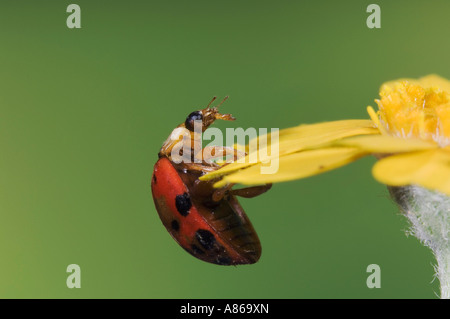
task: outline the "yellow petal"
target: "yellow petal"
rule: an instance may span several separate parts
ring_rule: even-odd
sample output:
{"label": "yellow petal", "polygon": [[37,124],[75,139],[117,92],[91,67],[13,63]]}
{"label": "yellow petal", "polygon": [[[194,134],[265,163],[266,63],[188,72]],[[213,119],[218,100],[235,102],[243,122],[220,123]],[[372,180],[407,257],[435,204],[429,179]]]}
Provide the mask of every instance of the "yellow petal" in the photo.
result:
{"label": "yellow petal", "polygon": [[418,185],[450,195],[450,151],[446,149],[435,149],[431,150],[401,154],[387,157],[382,159],[375,164],[372,171],[375,178],[382,183],[393,186]]}
{"label": "yellow petal", "polygon": [[[324,146],[330,143],[343,138],[353,136],[371,134],[379,134],[379,130],[374,127],[374,123],[370,120],[342,120],[315,124],[303,125],[286,129],[279,131],[278,154],[274,157],[282,157],[288,154],[295,153],[304,150]],[[271,147],[277,147],[271,144],[276,142],[268,138],[267,146],[259,149],[256,153],[252,152],[246,156],[242,163],[233,163],[226,165],[220,169],[200,177],[200,180],[210,180],[230,173],[246,167],[260,163],[261,159],[258,153],[262,151],[265,154],[270,154]],[[257,158],[257,161],[252,163],[249,159]],[[263,160],[269,160],[273,158],[270,156]],[[262,137],[258,137],[260,140]]]}
{"label": "yellow petal", "polygon": [[418,139],[411,139],[399,138],[386,135],[367,135],[355,137],[347,138],[336,142],[338,145],[354,147],[364,150],[371,153],[398,153],[415,151],[438,148],[438,146],[434,143]]}
{"label": "yellow petal", "polygon": [[279,167],[277,172],[273,174],[261,174],[261,167],[268,165],[260,163],[226,176],[222,181],[216,183],[215,187],[220,187],[227,183],[238,183],[250,185],[279,182],[293,180],[307,177],[325,172],[347,164],[354,161],[367,154],[367,153],[358,149],[347,147],[332,147],[312,150],[296,153],[280,157],[279,162]]}
{"label": "yellow petal", "polygon": [[346,130],[350,130],[364,128],[369,128],[373,129],[374,125],[371,120],[363,119],[354,119],[352,120],[342,120],[326,122],[311,124],[303,124],[295,127],[284,129],[280,131],[280,137],[284,135],[294,134],[298,135],[299,134],[303,135],[316,136],[319,134],[336,131]]}
{"label": "yellow petal", "polygon": [[380,134],[379,130],[375,128],[373,122],[369,120],[346,120],[342,121],[338,121],[314,124],[300,126],[280,131],[279,144],[279,156],[307,149],[320,147],[329,143],[346,137],[370,134]]}
{"label": "yellow petal", "polygon": [[[369,134],[380,134],[379,130],[375,128],[374,123],[370,120],[342,120],[312,124],[305,124],[279,131],[279,155],[283,155],[296,152],[307,149],[322,146],[342,138],[353,136]],[[269,142],[266,148],[270,149],[272,142],[268,137]],[[262,137],[258,137],[259,141]],[[251,156],[250,153],[247,158]]]}

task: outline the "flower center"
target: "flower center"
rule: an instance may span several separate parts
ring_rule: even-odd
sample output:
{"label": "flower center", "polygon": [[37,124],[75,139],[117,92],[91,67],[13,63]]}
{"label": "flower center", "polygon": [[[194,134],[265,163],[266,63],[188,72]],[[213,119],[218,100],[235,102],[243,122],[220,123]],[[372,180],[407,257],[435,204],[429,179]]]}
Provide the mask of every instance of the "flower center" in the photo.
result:
{"label": "flower center", "polygon": [[406,80],[384,84],[381,88],[380,93],[381,99],[375,100],[379,108],[378,114],[380,123],[378,123],[384,127],[379,129],[390,135],[406,138],[417,138],[434,141],[442,147],[450,145],[450,93],[439,87],[430,85],[431,83],[424,78],[418,81],[410,80]]}

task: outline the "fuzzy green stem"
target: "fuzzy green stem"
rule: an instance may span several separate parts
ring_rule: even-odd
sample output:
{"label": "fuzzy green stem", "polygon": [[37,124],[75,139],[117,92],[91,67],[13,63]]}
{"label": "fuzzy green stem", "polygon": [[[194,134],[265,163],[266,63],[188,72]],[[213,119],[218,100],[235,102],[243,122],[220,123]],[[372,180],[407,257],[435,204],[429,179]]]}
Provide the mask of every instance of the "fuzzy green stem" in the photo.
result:
{"label": "fuzzy green stem", "polygon": [[411,224],[411,233],[419,239],[422,243],[433,251],[437,262],[436,268],[436,274],[440,282],[441,294],[441,299],[450,299],[450,198],[446,195],[432,191],[416,186],[407,186],[403,187],[388,187],[392,197],[398,204],[403,213],[409,220]]}
{"label": "fuzzy green stem", "polygon": [[437,260],[438,265],[437,270],[437,275],[440,281],[441,291],[441,298],[444,299],[450,299],[450,251],[446,250],[448,251],[443,252],[439,252],[438,254],[435,253]]}

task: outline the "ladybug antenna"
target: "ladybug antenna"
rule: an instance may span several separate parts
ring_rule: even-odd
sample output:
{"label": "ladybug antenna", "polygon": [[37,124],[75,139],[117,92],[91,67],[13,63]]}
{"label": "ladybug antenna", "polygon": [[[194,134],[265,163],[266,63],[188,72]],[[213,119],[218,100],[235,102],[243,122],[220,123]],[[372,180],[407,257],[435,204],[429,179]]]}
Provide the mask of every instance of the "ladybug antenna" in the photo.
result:
{"label": "ladybug antenna", "polygon": [[207,106],[206,108],[209,108],[211,104],[215,101],[217,97],[215,96],[214,96]]}
{"label": "ladybug antenna", "polygon": [[229,97],[230,96],[225,96],[225,97],[216,108],[219,108]]}

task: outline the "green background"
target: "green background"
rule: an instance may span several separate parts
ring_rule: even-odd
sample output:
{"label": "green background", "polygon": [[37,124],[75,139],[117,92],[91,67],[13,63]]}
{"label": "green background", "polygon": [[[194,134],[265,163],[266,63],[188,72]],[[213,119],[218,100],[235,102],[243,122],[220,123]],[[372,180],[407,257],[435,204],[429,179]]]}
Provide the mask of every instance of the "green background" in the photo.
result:
{"label": "green background", "polygon": [[[371,167],[376,159],[366,158],[336,171],[308,179],[278,184],[266,195],[241,202],[259,234],[263,247],[263,256],[256,265],[225,267],[205,263],[190,256],[173,241],[159,220],[151,197],[150,179],[159,148],[171,131],[192,111],[205,106],[213,96],[231,96],[222,109],[238,117],[233,127],[288,127],[304,123],[354,118],[368,118],[365,108],[376,99],[381,82],[401,77],[418,77],[434,72],[450,78],[449,1],[376,1],[381,7],[381,29],[368,29],[366,23],[368,1],[73,1],[81,6],[82,29],[68,29],[66,8],[70,1],[23,1],[1,0],[0,10],[0,298],[435,298],[440,286],[434,276],[432,253],[414,238],[404,235],[409,226],[388,196],[386,188],[372,179]],[[68,289],[66,267],[73,262],[81,266],[81,289]],[[368,289],[366,267],[373,263],[381,266],[381,289]],[[222,129],[231,123],[217,123]]]}

